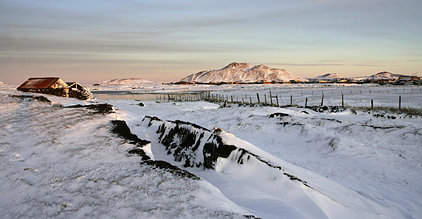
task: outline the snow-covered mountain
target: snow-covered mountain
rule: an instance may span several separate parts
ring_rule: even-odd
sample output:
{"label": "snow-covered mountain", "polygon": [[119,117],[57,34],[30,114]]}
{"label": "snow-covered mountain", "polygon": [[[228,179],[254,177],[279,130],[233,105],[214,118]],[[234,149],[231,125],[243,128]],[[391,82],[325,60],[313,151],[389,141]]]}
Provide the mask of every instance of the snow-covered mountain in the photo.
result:
{"label": "snow-covered mountain", "polygon": [[4,82],[0,81],[0,85],[4,85]]}
{"label": "snow-covered mountain", "polygon": [[186,77],[181,79],[180,81],[185,82],[214,83],[223,82],[238,82],[242,83],[267,82],[280,82],[294,80],[298,79],[301,80],[305,80],[305,79],[298,77],[287,71],[283,69],[272,68],[262,65],[254,65],[247,63],[239,63],[233,62],[221,69],[215,70],[207,70],[192,74]]}
{"label": "snow-covered mountain", "polygon": [[337,73],[329,73],[327,74],[321,75],[317,77],[316,77],[312,79],[325,80],[331,80],[343,78],[343,76],[342,76]]}
{"label": "snow-covered mountain", "polygon": [[394,74],[389,72],[383,71],[385,72],[380,72],[376,74],[369,76],[368,79],[376,80],[389,79],[398,79],[402,76],[404,75],[398,74]]}
{"label": "snow-covered mountain", "polygon": [[113,85],[113,86],[118,85],[123,85],[130,86],[148,84],[153,84],[157,82],[155,82],[138,78],[132,78],[122,79],[116,78],[118,79],[115,79],[104,81],[97,84],[104,86],[108,86]]}
{"label": "snow-covered mountain", "polygon": [[322,75],[319,76],[314,78],[311,78],[308,80],[315,81],[325,80],[330,81],[336,81],[334,80],[345,78],[356,81],[362,81],[369,80],[373,81],[384,80],[396,80],[405,75],[391,73],[391,72],[384,71],[373,75],[368,76],[350,77],[344,77],[340,75],[337,73],[330,73]]}

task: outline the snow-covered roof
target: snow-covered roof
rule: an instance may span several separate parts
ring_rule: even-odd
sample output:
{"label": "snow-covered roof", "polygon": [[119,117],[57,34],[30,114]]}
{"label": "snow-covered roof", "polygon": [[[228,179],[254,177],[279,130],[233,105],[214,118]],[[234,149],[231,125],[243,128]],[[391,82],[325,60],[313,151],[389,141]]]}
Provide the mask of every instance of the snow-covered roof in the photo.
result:
{"label": "snow-covered roof", "polygon": [[53,85],[57,83],[58,84],[62,87],[66,87],[68,86],[64,81],[57,77],[46,77],[44,78],[30,78],[18,87],[18,90],[23,89],[44,89],[52,87]]}

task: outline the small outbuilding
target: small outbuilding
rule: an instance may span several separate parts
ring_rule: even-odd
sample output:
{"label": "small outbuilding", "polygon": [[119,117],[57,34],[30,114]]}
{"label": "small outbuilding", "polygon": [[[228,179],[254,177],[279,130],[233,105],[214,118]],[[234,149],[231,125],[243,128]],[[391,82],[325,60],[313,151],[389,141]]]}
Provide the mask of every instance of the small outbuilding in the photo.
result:
{"label": "small outbuilding", "polygon": [[58,77],[45,77],[41,78],[30,78],[18,87],[17,90],[25,92],[41,93],[45,94],[49,94],[58,96],[75,98],[79,99],[83,99],[83,100],[92,98],[92,94],[88,89],[76,82],[69,82],[67,83]]}

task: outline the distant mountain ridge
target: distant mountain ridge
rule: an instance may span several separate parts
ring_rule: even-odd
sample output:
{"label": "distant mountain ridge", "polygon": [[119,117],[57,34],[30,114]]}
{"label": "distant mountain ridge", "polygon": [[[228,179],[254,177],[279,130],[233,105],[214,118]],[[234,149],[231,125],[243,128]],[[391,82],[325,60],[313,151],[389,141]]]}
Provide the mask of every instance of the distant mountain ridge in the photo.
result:
{"label": "distant mountain ridge", "polygon": [[322,75],[321,75],[314,78],[315,79],[336,79],[343,78],[342,76],[337,73],[330,73]]}
{"label": "distant mountain ridge", "polygon": [[305,79],[298,77],[287,71],[283,69],[272,68],[262,65],[254,65],[247,63],[239,63],[233,62],[223,68],[216,70],[209,70],[201,71],[197,73],[189,75],[185,77],[180,80],[181,82],[198,83],[203,83],[236,82],[243,83],[266,82],[285,82],[298,79],[301,80],[305,80]]}
{"label": "distant mountain ridge", "polygon": [[380,72],[376,74],[369,76],[368,79],[379,80],[392,79],[396,80],[394,79],[400,79],[398,78],[402,77],[406,75],[396,74],[394,74],[390,72],[382,71],[384,72]]}
{"label": "distant mountain ridge", "polygon": [[118,79],[115,79],[104,81],[97,84],[99,85],[105,86],[110,85],[127,85],[131,86],[134,85],[149,84],[153,84],[157,82],[155,82],[138,78],[130,78],[122,79],[116,78]]}
{"label": "distant mountain ridge", "polygon": [[330,73],[318,76],[314,78],[309,78],[310,81],[319,81],[323,80],[330,81],[335,81],[341,79],[346,79],[358,81],[371,80],[371,81],[388,80],[396,80],[400,78],[401,77],[408,77],[410,76],[399,74],[395,74],[390,72],[384,71],[374,74],[375,75],[366,76],[348,77],[344,77],[336,73]]}

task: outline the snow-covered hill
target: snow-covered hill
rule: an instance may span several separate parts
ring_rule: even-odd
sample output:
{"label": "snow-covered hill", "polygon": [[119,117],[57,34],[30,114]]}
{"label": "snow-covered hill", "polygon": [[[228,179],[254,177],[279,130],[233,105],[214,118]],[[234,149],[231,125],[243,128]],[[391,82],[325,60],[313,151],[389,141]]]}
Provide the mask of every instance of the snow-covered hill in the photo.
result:
{"label": "snow-covered hill", "polygon": [[238,63],[234,62],[221,69],[215,70],[207,70],[192,74],[179,81],[186,82],[211,83],[226,82],[255,83],[253,82],[280,82],[294,80],[298,79],[301,80],[305,80],[305,79],[298,77],[287,71],[283,69],[278,69],[272,68],[262,65],[254,65],[247,63]]}
{"label": "snow-covered hill", "polygon": [[138,78],[132,78],[122,79],[116,78],[118,79],[114,79],[105,81],[98,83],[98,85],[103,86],[125,86],[132,86],[148,84],[155,84],[156,82],[151,81]]}
{"label": "snow-covered hill", "polygon": [[[236,104],[222,105],[205,102],[170,102],[144,101],[141,108],[138,100],[98,100],[96,105],[113,104],[114,113],[105,115],[95,113],[94,109],[82,106],[93,102],[40,94],[29,94],[1,87],[0,94],[0,154],[0,218],[105,218],[251,218],[260,217],[268,219],[277,218],[422,218],[421,182],[422,118],[392,112],[351,110],[327,113],[301,107],[246,107]],[[336,105],[341,90],[347,100],[357,103],[374,98],[397,101],[397,93],[386,92],[387,86],[363,86],[349,87],[332,85],[322,88],[318,85],[294,86],[278,85],[231,85],[215,86],[215,93],[251,97],[260,89],[268,94],[268,86],[276,96],[286,94],[283,99],[294,97],[310,98],[308,104],[312,104],[310,93],[322,93],[326,88],[324,104]],[[421,109],[420,92],[404,90],[400,94],[417,109]],[[126,125],[126,134],[116,135],[115,121]],[[191,173],[198,177],[184,177],[180,173]],[[150,157],[146,162],[141,155],[140,150]],[[167,163],[167,169],[153,163]],[[363,89],[381,91],[369,93]]]}
{"label": "snow-covered hill", "polygon": [[312,79],[317,80],[333,80],[343,78],[342,76],[337,73],[329,73],[327,74],[321,75],[314,78]]}
{"label": "snow-covered hill", "polygon": [[392,74],[394,73],[383,71],[385,72],[380,72],[376,74],[369,76],[368,79],[377,80],[379,80],[398,79],[402,76],[404,75],[398,74]]}

